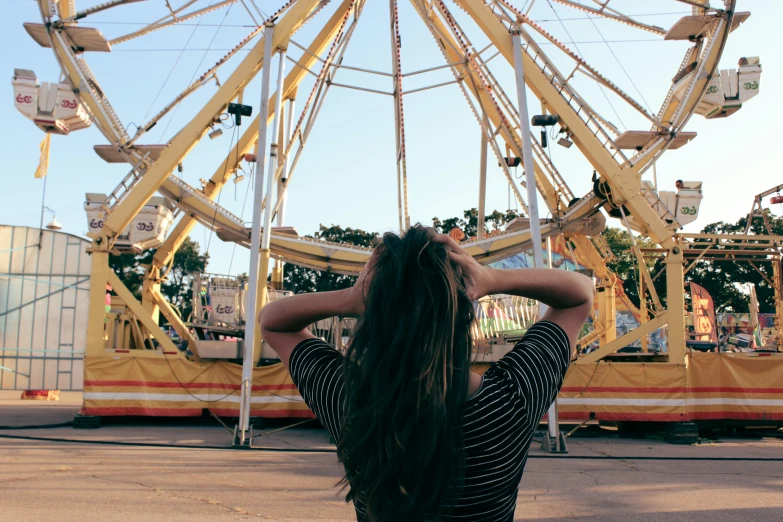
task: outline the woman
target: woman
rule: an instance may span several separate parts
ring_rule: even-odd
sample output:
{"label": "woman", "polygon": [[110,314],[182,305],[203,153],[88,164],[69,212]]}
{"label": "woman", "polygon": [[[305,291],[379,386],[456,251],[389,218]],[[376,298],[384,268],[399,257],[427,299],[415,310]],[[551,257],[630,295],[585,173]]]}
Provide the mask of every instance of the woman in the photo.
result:
{"label": "woman", "polygon": [[[303,398],[337,442],[338,457],[346,470],[343,484],[350,489],[346,499],[354,502],[358,520],[374,522],[450,520],[479,521],[512,521],[518,489],[534,429],[558,392],[571,356],[571,349],[592,304],[592,281],[577,273],[542,269],[496,270],[480,265],[451,238],[417,224],[401,236],[386,234],[352,289],[298,295],[268,304],[259,315],[263,337],[282,358]],[[470,372],[472,301],[496,292],[538,299],[550,308],[505,358],[493,364],[483,376]],[[357,327],[344,356],[306,330],[307,325],[331,316],[358,316]]]}

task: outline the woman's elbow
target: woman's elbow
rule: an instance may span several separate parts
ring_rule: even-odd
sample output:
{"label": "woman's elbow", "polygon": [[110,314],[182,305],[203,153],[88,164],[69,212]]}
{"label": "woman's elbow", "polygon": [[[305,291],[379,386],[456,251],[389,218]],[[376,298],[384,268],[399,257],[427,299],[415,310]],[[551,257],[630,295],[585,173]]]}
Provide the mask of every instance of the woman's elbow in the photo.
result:
{"label": "woman's elbow", "polygon": [[588,305],[592,306],[593,301],[595,292],[595,285],[593,279],[584,275],[580,275],[580,290],[582,293],[583,302]]}

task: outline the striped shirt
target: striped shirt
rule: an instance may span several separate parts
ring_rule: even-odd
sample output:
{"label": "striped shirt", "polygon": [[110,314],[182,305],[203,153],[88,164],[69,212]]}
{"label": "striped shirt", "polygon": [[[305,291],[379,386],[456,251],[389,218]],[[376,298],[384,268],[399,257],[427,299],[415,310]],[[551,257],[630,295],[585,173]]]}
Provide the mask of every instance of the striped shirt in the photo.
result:
{"label": "striped shirt", "polygon": [[[512,521],[519,487],[534,431],[557,395],[569,363],[570,345],[564,330],[554,323],[539,320],[506,356],[492,365],[483,376],[482,386],[466,403],[463,421],[465,452],[465,477],[459,503],[452,511],[451,521]],[[293,351],[290,361],[290,373],[301,395],[334,439],[339,442],[345,394],[342,372],[342,355],[320,339],[302,341]],[[365,519],[362,507],[356,506],[358,521]]]}

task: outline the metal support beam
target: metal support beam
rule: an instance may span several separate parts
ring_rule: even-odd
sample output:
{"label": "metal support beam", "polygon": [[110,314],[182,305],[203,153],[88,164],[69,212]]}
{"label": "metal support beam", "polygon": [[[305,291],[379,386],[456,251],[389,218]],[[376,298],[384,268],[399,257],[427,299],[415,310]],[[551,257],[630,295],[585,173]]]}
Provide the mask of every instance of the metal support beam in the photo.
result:
{"label": "metal support beam", "polygon": [[[648,319],[648,308],[647,310],[645,283],[646,278],[640,276],[639,281],[639,294],[640,304],[639,309],[640,313],[639,316],[640,325],[644,325]],[[647,336],[643,336],[641,342],[642,348],[642,352],[647,353],[649,349]]]}
{"label": "metal support beam", "polygon": [[[485,217],[486,211],[485,207],[486,199],[486,185],[487,163],[487,150],[488,142],[482,130],[481,134],[480,147],[480,170],[479,191],[477,235],[479,240],[485,239]],[[486,120],[486,114],[482,115]]]}
{"label": "metal support beam", "polygon": [[[104,233],[115,234],[121,232],[153,195],[173,170],[196,144],[208,129],[215,116],[222,112],[227,105],[250,81],[263,65],[264,50],[267,44],[264,39],[260,39],[220,88],[188,124],[176,134],[166,149],[127,195],[114,208],[104,222]],[[312,11],[318,7],[318,0],[297,0],[276,25],[277,29],[270,45],[276,48],[288,40],[301,26]],[[265,110],[258,113],[265,114]]]}
{"label": "metal support beam", "polygon": [[113,271],[108,271],[108,283],[112,286],[113,290],[123,301],[136,318],[157,341],[160,345],[164,353],[181,356],[181,353],[171,340],[149,316],[141,305]]}
{"label": "metal support beam", "polygon": [[[196,341],[189,329],[185,326],[180,317],[174,310],[170,304],[163,296],[159,290],[152,292],[152,297],[155,303],[182,340],[186,342],[188,347],[193,354],[193,359],[197,362],[201,360],[198,352],[198,348],[196,345]],[[157,319],[152,317],[153,321],[157,324]]]}
{"label": "metal support beam", "polygon": [[[280,179],[277,186],[277,196],[279,204],[277,215],[277,227],[284,227],[287,195],[285,188],[288,176],[288,172],[289,154],[285,154],[280,158],[281,164],[281,172]],[[287,151],[293,126],[295,99],[288,99],[288,115],[281,114],[282,121],[280,126],[281,132],[280,144],[281,143],[283,151]],[[277,260],[273,269],[272,276],[272,281],[274,289],[283,289],[284,273],[284,262],[281,260]]]}
{"label": "metal support beam", "polygon": [[599,339],[599,345],[604,346],[610,343],[616,339],[616,307],[614,286],[601,286],[596,289],[596,299],[598,310],[597,319],[601,328],[601,333]]}
{"label": "metal support beam", "polygon": [[773,268],[773,285],[775,305],[775,328],[777,336],[777,341],[776,346],[778,351],[783,351],[783,276],[781,268],[781,259],[775,259],[772,264]]}
{"label": "metal support beam", "polygon": [[666,272],[668,319],[668,354],[670,363],[685,364],[685,314],[683,254],[681,245],[678,240],[677,245],[670,250],[666,258]]}
{"label": "metal support beam", "polygon": [[[534,268],[540,268],[544,267],[542,248],[542,242],[538,209],[538,197],[536,186],[534,160],[532,151],[525,81],[525,73],[523,65],[520,35],[518,31],[512,33],[512,38],[520,128],[522,148],[522,161],[525,173],[527,194],[528,210],[532,244]],[[548,436],[542,445],[551,452],[564,452],[568,450],[564,447],[565,439],[561,440],[556,400],[550,406],[547,413],[548,423]],[[547,307],[543,303],[539,303],[539,320],[543,317]]]}
{"label": "metal support beam", "polygon": [[[522,161],[525,173],[531,235],[533,246],[533,257],[534,267],[539,268],[543,267],[542,242],[540,228],[540,220],[538,210],[538,200],[534,170],[534,160],[532,152],[527,101],[525,82],[525,72],[523,66],[520,35],[517,31],[512,36],[518,106],[522,147]],[[545,310],[544,305],[540,305],[540,313],[542,317]]]}
{"label": "metal support beam", "polygon": [[400,69],[400,43],[397,0],[389,0],[390,20],[390,31],[392,62],[394,109],[395,115],[396,166],[397,170],[399,227],[401,233],[410,226],[410,220],[408,206],[407,175],[403,107],[402,77]]}
{"label": "metal support beam", "polygon": [[94,240],[91,250],[91,270],[89,296],[89,304],[87,322],[86,356],[95,355],[103,355],[105,347],[105,306],[106,286],[110,270],[109,265],[109,253],[99,248],[108,244],[108,239],[104,237]]}
{"label": "metal support beam", "polygon": [[612,342],[592,352],[577,359],[574,364],[593,364],[605,357],[638,340],[666,324],[669,318],[669,310],[658,316],[653,318],[643,325],[631,331],[616,339]]}
{"label": "metal support beam", "polygon": [[[259,279],[263,278],[265,287],[266,274],[259,274],[259,259],[261,243],[261,217],[263,197],[264,172],[263,153],[266,149],[267,133],[267,119],[259,119],[258,155],[257,159],[258,169],[255,179],[254,190],[254,200],[252,220],[248,294],[246,304],[246,320],[243,351],[243,366],[239,425],[237,429],[237,443],[242,446],[249,445],[251,441],[247,439],[247,431],[249,427],[250,403],[252,380],[252,372],[254,361],[253,355],[256,331],[256,308],[257,302],[256,295],[259,284]],[[258,114],[267,114],[268,110],[273,38],[275,27],[273,23],[268,23],[265,28],[264,38],[263,67],[261,83],[261,108]]]}

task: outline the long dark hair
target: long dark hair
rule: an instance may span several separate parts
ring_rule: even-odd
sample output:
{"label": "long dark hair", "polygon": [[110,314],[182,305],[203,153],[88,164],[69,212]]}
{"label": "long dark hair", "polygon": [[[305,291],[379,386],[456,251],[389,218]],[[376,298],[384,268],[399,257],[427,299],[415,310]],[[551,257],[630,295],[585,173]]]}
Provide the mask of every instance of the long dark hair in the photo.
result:
{"label": "long dark hair", "polygon": [[344,371],[347,395],[347,409],[337,453],[347,472],[342,483],[350,488],[347,498],[365,510],[370,522],[418,521],[427,516],[445,515],[458,499],[464,468],[462,426],[462,415],[468,392],[471,339],[469,328],[475,314],[459,268],[451,262],[443,244],[430,242],[435,230],[416,224],[401,237],[392,233],[385,234],[375,253],[365,308],[346,353]]}

